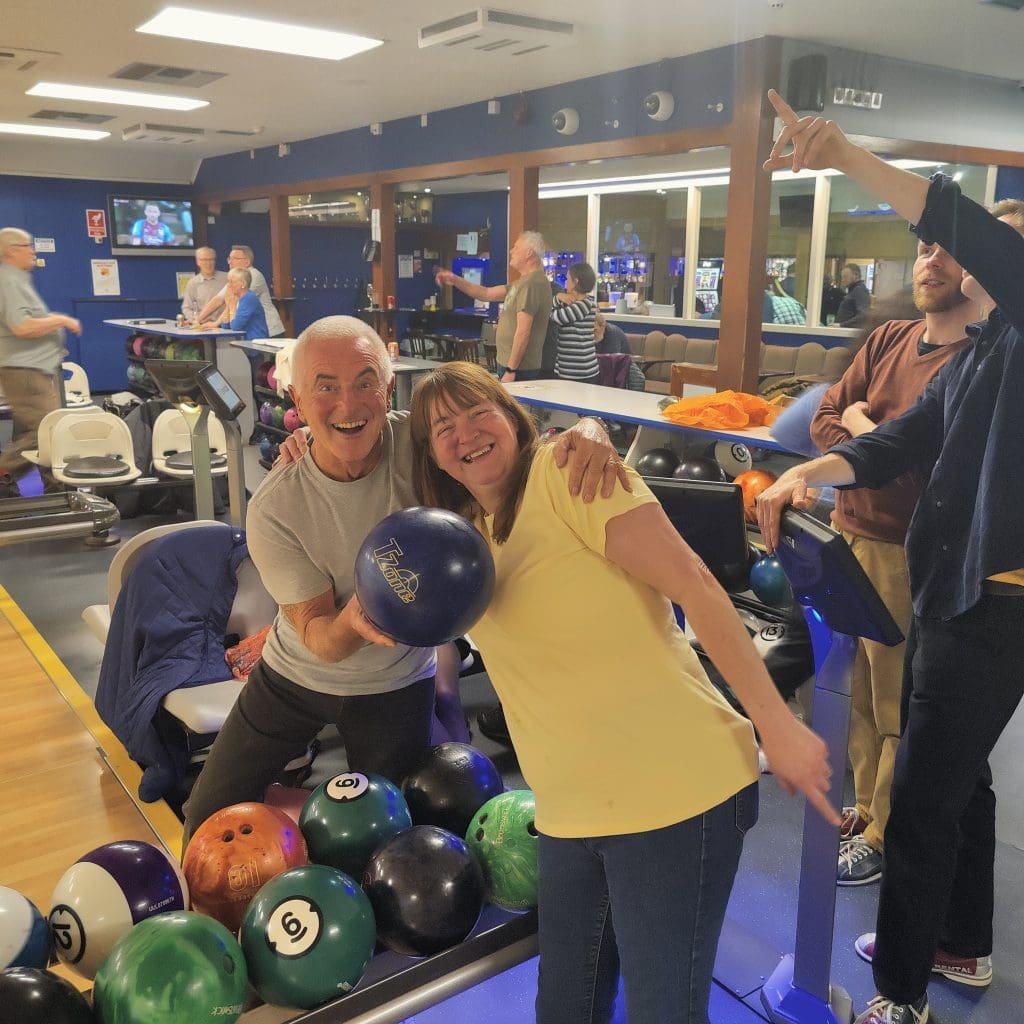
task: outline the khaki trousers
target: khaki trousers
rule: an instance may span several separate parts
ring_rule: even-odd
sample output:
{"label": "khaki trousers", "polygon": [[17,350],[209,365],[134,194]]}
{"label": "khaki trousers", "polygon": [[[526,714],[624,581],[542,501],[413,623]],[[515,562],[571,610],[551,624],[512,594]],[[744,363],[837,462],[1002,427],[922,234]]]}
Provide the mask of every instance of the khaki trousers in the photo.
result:
{"label": "khaki trousers", "polygon": [[[895,758],[900,736],[900,712],[905,644],[890,647],[862,638],[859,643],[851,680],[851,711],[849,756],[853,772],[857,813],[868,823],[863,838],[878,852],[884,851],[883,835],[889,816],[891,788]],[[867,539],[844,531],[843,536],[905,636],[913,616],[904,545]]]}
{"label": "khaki trousers", "polygon": [[[15,431],[12,443],[0,453],[0,476],[8,474],[16,481],[31,470],[33,464],[24,458],[22,452],[38,448],[38,428],[44,416],[61,405],[56,378],[39,370],[17,367],[0,368],[0,391],[11,408]],[[46,490],[58,489],[62,486],[50,474],[48,467],[38,467]]]}

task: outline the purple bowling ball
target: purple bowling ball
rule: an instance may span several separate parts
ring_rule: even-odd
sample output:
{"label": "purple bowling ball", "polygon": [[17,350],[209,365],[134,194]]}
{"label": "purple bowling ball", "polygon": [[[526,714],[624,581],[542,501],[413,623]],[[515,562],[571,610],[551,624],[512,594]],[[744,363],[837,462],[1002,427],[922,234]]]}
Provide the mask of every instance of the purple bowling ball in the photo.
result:
{"label": "purple bowling ball", "polygon": [[264,424],[271,425],[273,422],[273,413],[274,407],[272,403],[268,401],[261,403],[259,414],[260,421]]}

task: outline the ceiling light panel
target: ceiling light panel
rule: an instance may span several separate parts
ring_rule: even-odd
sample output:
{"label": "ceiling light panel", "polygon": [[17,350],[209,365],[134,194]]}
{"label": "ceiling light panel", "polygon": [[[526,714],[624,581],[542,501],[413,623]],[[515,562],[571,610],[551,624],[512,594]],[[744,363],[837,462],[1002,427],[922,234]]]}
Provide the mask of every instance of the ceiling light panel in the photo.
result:
{"label": "ceiling light panel", "polygon": [[149,21],[138,27],[136,31],[181,39],[339,61],[381,45],[383,41],[337,31],[316,29],[279,22],[171,6],[166,8]]}
{"label": "ceiling light panel", "polygon": [[40,82],[27,91],[29,95],[87,102],[106,103],[123,106],[135,106],[154,109],[165,109],[183,111],[189,111],[209,106],[208,101],[146,92],[73,85],[66,83]]}
{"label": "ceiling light panel", "polygon": [[93,141],[109,137],[110,133],[106,131],[30,125],[0,122],[0,134],[12,134],[38,136],[78,140],[88,140]]}

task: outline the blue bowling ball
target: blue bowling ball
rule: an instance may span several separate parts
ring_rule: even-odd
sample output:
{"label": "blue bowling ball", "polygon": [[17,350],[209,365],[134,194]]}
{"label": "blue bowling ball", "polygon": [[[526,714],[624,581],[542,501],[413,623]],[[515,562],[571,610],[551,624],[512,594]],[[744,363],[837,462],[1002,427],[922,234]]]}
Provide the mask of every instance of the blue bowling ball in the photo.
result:
{"label": "blue bowling ball", "polygon": [[439,645],[465,633],[486,610],[493,592],[496,573],[487,543],[471,523],[451,511],[414,506],[388,515],[367,535],[357,555],[354,572],[356,593],[367,617],[377,628],[405,645],[428,647]]}
{"label": "blue bowling ball", "polygon": [[750,587],[757,598],[765,604],[778,608],[783,608],[792,605],[794,598],[789,581],[776,556],[772,555],[760,558],[750,569]]}
{"label": "blue bowling ball", "polygon": [[11,888],[0,886],[0,969],[19,967],[46,968],[50,955],[50,931],[38,908],[24,895]]}

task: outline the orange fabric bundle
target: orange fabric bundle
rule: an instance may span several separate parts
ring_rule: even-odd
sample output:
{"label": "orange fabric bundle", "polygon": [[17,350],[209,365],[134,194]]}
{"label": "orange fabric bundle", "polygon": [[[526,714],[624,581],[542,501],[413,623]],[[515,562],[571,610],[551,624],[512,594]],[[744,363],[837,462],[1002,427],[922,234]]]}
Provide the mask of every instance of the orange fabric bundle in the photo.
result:
{"label": "orange fabric bundle", "polygon": [[699,396],[681,399],[667,406],[661,414],[678,425],[720,430],[738,430],[750,427],[770,425],[782,409],[776,400],[767,401],[759,396],[728,390],[709,395]]}

